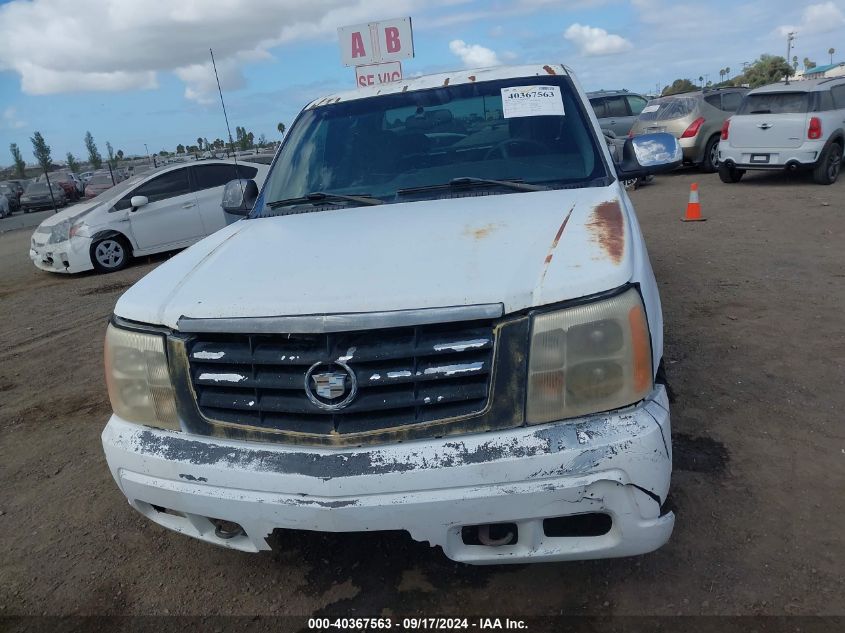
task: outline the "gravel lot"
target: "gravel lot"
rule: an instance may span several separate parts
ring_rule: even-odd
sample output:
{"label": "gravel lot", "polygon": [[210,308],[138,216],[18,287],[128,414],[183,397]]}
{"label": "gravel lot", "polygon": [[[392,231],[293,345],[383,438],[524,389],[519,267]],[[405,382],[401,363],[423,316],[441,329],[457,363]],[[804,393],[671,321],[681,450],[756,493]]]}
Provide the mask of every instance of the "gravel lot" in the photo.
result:
{"label": "gravel lot", "polygon": [[[98,437],[110,411],[102,375],[102,339],[107,319],[120,293],[164,259],[145,260],[115,275],[67,277],[40,272],[28,261],[28,229],[0,234],[0,544],[0,614],[314,614],[336,616],[400,615],[679,614],[845,614],[845,496],[842,489],[845,470],[845,178],[829,188],[775,174],[750,175],[739,185],[723,185],[716,176],[681,171],[633,193],[661,290],[666,321],[666,366],[675,397],[672,410],[675,465],[671,500],[679,516],[671,542],[656,553],[636,558],[567,564],[487,568],[462,566],[401,534],[325,535],[302,533],[278,543],[275,552],[253,555],[224,550],[163,530],[130,509],[107,470]],[[679,222],[692,181],[699,182],[706,223]]]}

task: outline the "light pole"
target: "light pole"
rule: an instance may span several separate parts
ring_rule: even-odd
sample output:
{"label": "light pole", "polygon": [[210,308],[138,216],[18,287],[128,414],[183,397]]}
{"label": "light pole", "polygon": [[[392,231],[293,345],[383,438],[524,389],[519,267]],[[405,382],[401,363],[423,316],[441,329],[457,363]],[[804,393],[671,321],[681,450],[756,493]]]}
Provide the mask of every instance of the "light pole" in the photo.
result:
{"label": "light pole", "polygon": [[[797,32],[789,32],[787,36],[787,56],[786,54],[787,66],[791,57],[792,42],[794,41]],[[788,70],[787,70],[785,82],[788,86],[789,82],[789,78],[790,74]]]}
{"label": "light pole", "polygon": [[148,160],[148,164],[151,164],[152,162],[150,158],[150,156],[147,144],[145,143],[144,143],[147,156]]}

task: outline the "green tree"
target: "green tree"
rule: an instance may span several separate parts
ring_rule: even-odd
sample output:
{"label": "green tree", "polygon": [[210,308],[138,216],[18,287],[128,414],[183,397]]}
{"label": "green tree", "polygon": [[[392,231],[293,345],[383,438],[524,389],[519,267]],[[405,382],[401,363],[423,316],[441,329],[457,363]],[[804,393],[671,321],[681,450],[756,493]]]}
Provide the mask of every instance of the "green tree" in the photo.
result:
{"label": "green tree", "polygon": [[201,137],[199,137],[195,140],[197,140],[197,145],[200,150],[202,150],[203,146],[203,138]]}
{"label": "green tree", "polygon": [[113,169],[117,167],[117,162],[115,158],[113,147],[109,141],[107,141],[106,146],[108,158],[108,163]]}
{"label": "green tree", "polygon": [[124,153],[122,149],[119,149],[116,153],[117,158],[121,161],[124,157]]}
{"label": "green tree", "polygon": [[13,158],[15,168],[15,172],[18,178],[25,178],[25,170],[26,164],[23,158],[20,150],[16,143],[10,143],[10,151]]}
{"label": "green tree", "polygon": [[258,147],[263,148],[267,144],[267,140],[265,135],[263,132],[258,138]]}
{"label": "green tree", "polygon": [[95,143],[90,131],[87,131],[85,137],[85,143],[88,153],[88,159],[94,169],[100,169],[102,166],[102,158]]}
{"label": "green tree", "polygon": [[747,67],[743,74],[735,79],[736,83],[745,85],[746,84],[753,88],[781,81],[786,77],[793,75],[795,71],[783,56],[776,56],[764,54]]}
{"label": "green tree", "polygon": [[76,159],[72,153],[68,152],[66,156],[67,164],[70,171],[74,173],[79,173],[79,165]]}
{"label": "green tree", "polygon": [[280,121],[277,125],[277,129],[280,135],[283,135],[286,128],[285,124],[281,122]]}
{"label": "green tree", "polygon": [[835,49],[832,47],[828,49],[828,53],[830,57],[830,64],[833,64],[833,56],[835,53]]}
{"label": "green tree", "polygon": [[816,67],[816,63],[808,58],[809,57],[805,57],[803,61],[803,63],[805,70],[809,70]]}
{"label": "green tree", "polygon": [[689,79],[675,79],[671,85],[665,87],[660,95],[664,96],[678,94],[697,90],[697,86]]}
{"label": "green tree", "polygon": [[181,144],[178,144],[176,148],[176,153],[179,154],[184,153],[185,151],[185,146]]}
{"label": "green tree", "polygon": [[49,170],[52,164],[51,152],[51,148],[47,145],[45,140],[39,131],[36,131],[31,139],[34,155],[38,163],[44,172],[50,193],[54,211],[57,212],[56,204],[53,195],[52,187],[50,185],[49,174]]}

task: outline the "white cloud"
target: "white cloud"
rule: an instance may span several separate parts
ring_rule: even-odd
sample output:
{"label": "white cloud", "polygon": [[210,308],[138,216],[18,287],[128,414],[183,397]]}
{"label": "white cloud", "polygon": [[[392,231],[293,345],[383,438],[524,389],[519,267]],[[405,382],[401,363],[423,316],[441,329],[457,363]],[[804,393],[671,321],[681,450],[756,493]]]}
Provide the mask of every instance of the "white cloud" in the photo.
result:
{"label": "white cloud", "polygon": [[784,36],[790,32],[796,32],[800,35],[810,35],[824,33],[845,27],[845,14],[833,1],[808,5],[802,13],[801,22],[796,25],[785,25],[778,27],[777,31],[780,35]]}
{"label": "white cloud", "polygon": [[451,0],[358,0],[351,2],[344,0],[228,0],[177,0],[13,0],[0,5],[0,71],[15,71],[21,78],[21,88],[24,93],[42,95],[76,91],[117,91],[156,88],[160,72],[173,72],[186,84],[185,97],[202,102],[212,98],[217,86],[209,81],[209,46],[213,47],[222,84],[231,89],[244,84],[240,69],[245,62],[268,57],[269,48],[297,40],[320,41],[332,47],[338,26],[366,22],[377,16],[409,15],[424,8],[441,5]]}
{"label": "white cloud", "polygon": [[16,110],[13,106],[9,106],[2,112],[2,118],[4,125],[12,129],[19,129],[25,127],[28,123],[19,118]]}
{"label": "white cloud", "polygon": [[462,40],[456,39],[449,42],[449,48],[452,53],[460,58],[465,67],[469,68],[486,67],[500,65],[501,61],[495,52],[490,49],[477,44],[468,44]]}
{"label": "white cloud", "polygon": [[630,50],[634,47],[631,42],[621,36],[609,33],[601,28],[575,23],[568,27],[564,34],[565,39],[573,42],[578,47],[581,54],[589,56],[595,56],[615,54]]}

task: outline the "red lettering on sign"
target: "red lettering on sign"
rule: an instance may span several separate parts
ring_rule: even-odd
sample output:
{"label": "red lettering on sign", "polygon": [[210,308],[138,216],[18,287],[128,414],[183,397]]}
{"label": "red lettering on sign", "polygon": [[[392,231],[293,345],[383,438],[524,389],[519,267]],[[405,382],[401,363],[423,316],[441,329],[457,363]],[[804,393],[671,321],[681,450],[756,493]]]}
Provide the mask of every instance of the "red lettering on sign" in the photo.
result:
{"label": "red lettering on sign", "polygon": [[385,29],[385,36],[387,51],[390,53],[395,53],[401,51],[401,43],[399,37],[400,33],[398,28],[394,27],[389,27]]}
{"label": "red lettering on sign", "polygon": [[359,32],[353,32],[351,46],[352,44],[351,53],[351,58],[361,57],[365,57],[366,53],[361,33]]}

